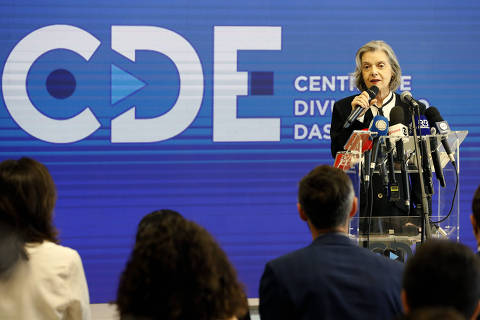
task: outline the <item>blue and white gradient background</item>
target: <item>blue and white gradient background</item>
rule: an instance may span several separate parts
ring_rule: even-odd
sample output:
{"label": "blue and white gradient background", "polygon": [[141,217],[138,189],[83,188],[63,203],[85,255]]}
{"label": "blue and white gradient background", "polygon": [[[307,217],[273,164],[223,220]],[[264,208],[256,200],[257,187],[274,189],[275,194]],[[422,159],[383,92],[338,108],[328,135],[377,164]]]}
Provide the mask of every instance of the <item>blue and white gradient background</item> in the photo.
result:
{"label": "blue and white gradient background", "polygon": [[[46,164],[54,177],[58,190],[55,222],[59,229],[62,243],[78,250],[82,257],[93,303],[106,302],[114,299],[118,279],[132,246],[137,223],[142,216],[156,209],[170,208],[203,225],[216,237],[235,265],[250,297],[257,297],[258,283],[266,261],[309,243],[310,237],[306,226],[296,215],[296,194],[298,180],[317,164],[332,164],[328,131],[333,101],[355,93],[347,87],[342,90],[337,80],[335,89],[300,92],[294,85],[297,76],[345,76],[353,71],[355,50],[370,40],[383,39],[394,48],[405,76],[411,76],[409,89],[416,98],[422,98],[436,106],[454,130],[470,130],[461,148],[460,241],[474,248],[475,243],[468,220],[472,195],[480,180],[479,158],[480,154],[478,97],[480,89],[480,4],[476,1],[370,1],[366,3],[342,0],[328,1],[243,1],[234,3],[221,1],[33,1],[13,0],[0,3],[0,62],[3,71],[7,57],[20,40],[37,29],[56,24],[73,25],[98,38],[100,45],[88,62],[69,50],[52,50],[38,58],[29,71],[26,86],[31,101],[40,112],[51,118],[64,119],[75,116],[88,105],[102,126],[98,130],[81,141],[61,144],[42,141],[22,130],[7,110],[3,93],[0,108],[0,160],[30,156]],[[171,30],[186,39],[198,54],[203,72],[203,95],[200,109],[192,124],[180,134],[164,141],[145,143],[111,143],[111,120],[136,105],[136,118],[151,118],[166,114],[176,101],[179,90],[179,78],[175,63],[164,55],[154,51],[138,51],[134,62],[112,50],[112,29],[113,25],[128,26],[155,26]],[[280,141],[218,142],[213,141],[213,118],[215,112],[222,112],[222,105],[214,106],[214,26],[272,26],[281,28],[281,50],[240,50],[237,55],[239,72],[273,72],[273,94],[255,95],[249,80],[249,95],[237,98],[237,118],[278,118],[281,124]],[[116,103],[112,103],[112,64],[146,83],[145,87]],[[48,74],[57,69],[66,69],[75,77],[76,85],[73,94],[65,99],[58,99],[49,94],[45,85]],[[310,115],[294,115],[295,100],[319,101],[322,107]],[[295,124],[320,129],[311,133],[312,139],[295,137]]]}

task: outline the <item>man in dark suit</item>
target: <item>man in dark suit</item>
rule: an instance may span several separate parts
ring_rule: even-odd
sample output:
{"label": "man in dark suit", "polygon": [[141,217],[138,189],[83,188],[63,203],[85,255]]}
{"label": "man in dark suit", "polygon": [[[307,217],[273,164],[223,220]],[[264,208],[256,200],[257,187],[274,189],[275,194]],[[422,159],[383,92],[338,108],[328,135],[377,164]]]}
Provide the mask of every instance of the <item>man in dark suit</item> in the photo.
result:
{"label": "man in dark suit", "polygon": [[450,307],[455,309],[467,319],[475,319],[480,311],[480,261],[470,249],[464,245],[447,240],[429,240],[416,250],[415,255],[408,260],[405,269],[403,279],[402,302],[406,314],[428,307]]}
{"label": "man in dark suit", "polygon": [[400,290],[403,265],[359,247],[349,239],[347,234],[350,219],[354,216],[357,210],[357,199],[354,194],[351,179],[341,170],[325,165],[314,169],[300,181],[298,196],[298,211],[301,219],[307,222],[313,239],[312,243],[308,246],[268,262],[260,283],[260,315],[262,320],[301,319],[390,319],[401,312]]}

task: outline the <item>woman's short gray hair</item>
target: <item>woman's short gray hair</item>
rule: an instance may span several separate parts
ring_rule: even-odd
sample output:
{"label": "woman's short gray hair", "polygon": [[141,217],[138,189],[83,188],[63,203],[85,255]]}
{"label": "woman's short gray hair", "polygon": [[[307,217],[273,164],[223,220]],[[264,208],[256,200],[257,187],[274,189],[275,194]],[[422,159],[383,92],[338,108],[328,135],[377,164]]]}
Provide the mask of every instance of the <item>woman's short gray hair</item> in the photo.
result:
{"label": "woman's short gray hair", "polygon": [[356,67],[353,76],[355,80],[356,87],[361,91],[364,91],[368,89],[365,84],[362,73],[362,69],[361,60],[364,53],[373,51],[382,50],[388,56],[389,60],[392,70],[392,78],[390,82],[389,87],[391,91],[396,91],[400,85],[401,79],[401,69],[396,56],[392,48],[385,42],[381,40],[372,40],[364,45],[357,51],[355,59]]}

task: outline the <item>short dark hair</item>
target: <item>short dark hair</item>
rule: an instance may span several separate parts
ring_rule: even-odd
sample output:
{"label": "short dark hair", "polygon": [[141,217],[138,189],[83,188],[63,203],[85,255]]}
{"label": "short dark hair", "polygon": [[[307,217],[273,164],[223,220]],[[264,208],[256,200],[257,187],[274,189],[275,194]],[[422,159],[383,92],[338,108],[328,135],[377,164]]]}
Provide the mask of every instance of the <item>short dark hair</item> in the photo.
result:
{"label": "short dark hair", "polygon": [[322,165],[315,168],[302,178],[299,184],[298,197],[298,201],[311,223],[318,229],[324,229],[337,227],[345,223],[352,205],[354,194],[352,183],[346,173],[339,169],[326,165]]}
{"label": "short dark hair", "polygon": [[[33,159],[24,157],[18,160],[6,160],[0,163],[0,227],[1,231],[0,240],[3,244],[0,251],[1,261],[0,274],[6,271],[17,261],[19,257],[28,258],[24,247],[25,243],[40,243],[46,240],[58,242],[56,229],[53,224],[53,211],[56,200],[56,192],[53,180],[47,168],[43,164]],[[5,246],[6,238],[11,245]]]}
{"label": "short dark hair", "polygon": [[476,188],[472,202],[472,213],[474,217],[477,224],[476,229],[480,228],[480,186]]}
{"label": "short dark hair", "polygon": [[480,260],[470,249],[464,245],[447,240],[429,240],[420,246],[413,257],[408,260],[404,271],[403,284],[408,305],[412,311],[419,308],[440,306],[445,307],[452,307],[468,318],[472,316],[480,298]]}
{"label": "short dark hair", "polygon": [[116,302],[121,318],[136,317],[143,317],[151,319],[198,319],[202,320],[213,319],[225,319],[234,316],[242,316],[248,312],[247,299],[242,286],[237,279],[236,273],[224,252],[207,230],[195,223],[184,218],[177,212],[170,210],[159,210],[146,215],[139,224],[134,248],[120,279]]}

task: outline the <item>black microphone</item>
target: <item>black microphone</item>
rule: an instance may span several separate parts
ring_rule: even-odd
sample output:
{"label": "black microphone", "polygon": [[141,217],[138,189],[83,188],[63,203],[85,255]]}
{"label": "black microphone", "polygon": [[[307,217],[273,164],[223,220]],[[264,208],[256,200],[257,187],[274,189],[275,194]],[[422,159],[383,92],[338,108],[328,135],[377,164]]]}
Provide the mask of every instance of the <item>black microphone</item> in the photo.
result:
{"label": "black microphone", "polygon": [[432,174],[430,163],[430,154],[428,154],[426,142],[424,138],[419,136],[420,140],[420,148],[422,160],[422,165],[424,182],[425,190],[426,194],[431,195],[433,195],[434,189],[433,187]]}
{"label": "black microphone", "polygon": [[396,160],[400,162],[401,175],[402,183],[402,188],[405,201],[405,204],[408,208],[410,205],[410,194],[409,181],[407,167],[407,161],[404,149],[403,137],[408,135],[408,131],[407,127],[403,124],[404,120],[404,113],[402,107],[396,106],[390,111],[390,120],[389,135],[391,140],[394,137],[398,137],[399,139],[395,141],[396,156]]}
{"label": "black microphone", "polygon": [[[377,163],[379,163],[379,172],[382,179],[384,191],[386,195],[389,195],[389,187],[390,183],[389,174],[389,170],[387,169],[388,155],[389,155],[386,146],[380,145],[379,148],[377,158],[378,158]],[[386,144],[388,139],[389,138],[385,138]]]}
{"label": "black microphone", "polygon": [[[388,120],[385,116],[378,115],[373,118],[369,130],[373,133],[377,133],[376,137],[373,140],[371,155],[370,167],[369,176],[372,174],[377,164],[377,160],[379,155],[379,151],[381,143],[380,136],[386,136],[388,133]],[[381,151],[380,154],[381,157]]]}
{"label": "black microphone", "polygon": [[371,154],[372,150],[370,149],[364,152],[364,163],[362,172],[363,176],[362,182],[366,193],[368,190],[370,179],[370,168]]}
{"label": "black microphone", "polygon": [[[349,128],[352,124],[358,117],[361,113],[362,113],[363,109],[361,106],[357,105],[353,111],[351,113],[345,123],[343,127],[344,129]],[[378,87],[374,85],[375,86],[371,86],[368,90],[365,91],[367,92],[369,96],[369,100],[374,99],[377,95],[379,91]]]}
{"label": "black microphone", "polygon": [[[436,134],[445,134],[451,132],[447,122],[443,119],[438,110],[438,109],[432,106],[426,110],[425,114],[431,126],[435,128]],[[448,142],[445,136],[441,136],[441,142],[450,160],[454,166],[456,165],[454,156],[450,149]]]}
{"label": "black microphone", "polygon": [[[446,183],[445,179],[441,165],[440,155],[438,151],[437,150],[438,147],[437,142],[437,138],[435,137],[430,137],[431,154],[435,172],[436,173],[436,177],[441,187],[446,187]],[[432,134],[435,135],[435,128],[432,128]]]}
{"label": "black microphone", "polygon": [[[441,164],[440,155],[437,149],[438,149],[437,138],[435,137],[431,137],[429,138],[431,150],[431,155],[434,168],[436,175],[437,180],[438,180],[441,187],[446,187],[446,183]],[[436,129],[434,125],[429,121],[431,121],[435,120],[433,119],[430,120],[432,112],[435,113],[434,111],[428,111],[428,109],[427,109],[426,113],[425,113],[431,127],[431,135],[435,135],[437,130]],[[431,106],[429,109],[432,108],[436,109],[435,107]]]}
{"label": "black microphone", "polygon": [[413,99],[412,94],[408,91],[403,91],[401,95],[401,100],[402,102],[410,105],[413,107],[418,109],[419,107],[418,103]]}

